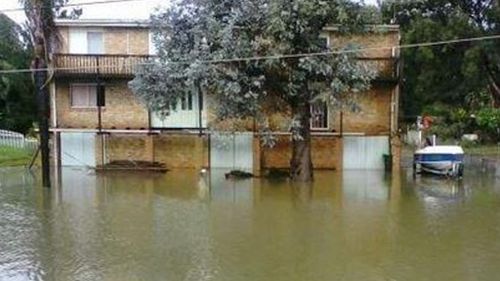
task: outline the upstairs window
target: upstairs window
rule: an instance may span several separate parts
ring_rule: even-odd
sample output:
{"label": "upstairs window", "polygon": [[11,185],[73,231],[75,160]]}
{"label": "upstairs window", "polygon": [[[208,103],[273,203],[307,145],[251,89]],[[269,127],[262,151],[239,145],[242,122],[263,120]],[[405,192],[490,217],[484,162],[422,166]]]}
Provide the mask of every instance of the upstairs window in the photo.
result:
{"label": "upstairs window", "polygon": [[[104,93],[104,88],[102,85],[99,91],[96,84],[72,84],[70,88],[70,102],[72,108],[94,108],[98,106],[105,106]],[[100,97],[100,101],[98,98],[98,92],[100,92]]]}
{"label": "upstairs window", "polygon": [[103,54],[105,50],[104,45],[104,36],[102,31],[96,30],[89,30],[82,28],[70,28],[69,33],[69,53],[74,54]]}
{"label": "upstairs window", "polygon": [[314,103],[312,103],[310,109],[311,115],[310,126],[311,124],[311,129],[316,130],[324,130],[328,129],[328,107],[326,103],[327,102],[319,101]]}
{"label": "upstairs window", "polygon": [[87,53],[90,54],[103,54],[104,52],[104,46],[103,33],[101,32],[88,32],[87,35]]}

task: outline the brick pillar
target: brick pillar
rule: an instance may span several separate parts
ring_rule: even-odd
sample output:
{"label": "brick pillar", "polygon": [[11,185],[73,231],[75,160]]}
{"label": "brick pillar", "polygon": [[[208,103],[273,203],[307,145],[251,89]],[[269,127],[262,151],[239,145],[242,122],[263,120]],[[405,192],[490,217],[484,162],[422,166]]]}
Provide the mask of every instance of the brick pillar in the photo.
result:
{"label": "brick pillar", "polygon": [[106,146],[105,148],[106,143],[104,134],[95,134],[95,152],[96,166],[102,166],[106,164],[105,162],[104,164],[106,157],[105,152]]}
{"label": "brick pillar", "polygon": [[208,138],[209,140],[209,135],[204,135],[201,139],[203,147],[203,161],[202,168],[206,168],[209,169],[210,167],[210,161],[209,156],[210,150],[209,143]]}
{"label": "brick pillar", "polygon": [[155,158],[154,155],[154,135],[147,135],[145,141],[145,157],[146,161],[153,162],[154,162]]}
{"label": "brick pillar", "polygon": [[391,144],[392,164],[392,172],[394,173],[398,173],[400,172],[401,162],[401,149],[402,143],[400,138],[399,135],[395,134],[391,137]]}
{"label": "brick pillar", "polygon": [[195,156],[194,159],[196,159],[195,167],[194,168],[198,170],[201,170],[203,166],[204,162],[204,150],[205,152],[204,145],[203,138],[202,138],[198,136],[193,135],[187,137],[195,138],[194,144],[195,144],[194,150],[193,152]]}
{"label": "brick pillar", "polygon": [[261,143],[259,137],[260,136],[254,136],[253,139],[252,151],[253,157],[253,166],[252,173],[256,176],[261,176],[262,169],[261,164]]}
{"label": "brick pillar", "polygon": [[338,137],[337,139],[338,143],[335,147],[337,148],[337,151],[334,151],[334,157],[336,158],[335,160],[336,170],[340,171],[343,170],[343,139],[342,137]]}

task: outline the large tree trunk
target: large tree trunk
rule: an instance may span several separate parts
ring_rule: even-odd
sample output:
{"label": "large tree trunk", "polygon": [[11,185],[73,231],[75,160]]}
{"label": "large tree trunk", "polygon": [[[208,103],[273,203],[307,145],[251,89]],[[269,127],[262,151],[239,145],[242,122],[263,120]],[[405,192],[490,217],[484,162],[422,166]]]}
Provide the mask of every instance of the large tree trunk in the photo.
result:
{"label": "large tree trunk", "polygon": [[292,114],[300,123],[300,128],[298,128],[298,132],[299,136],[292,138],[292,157],[290,163],[290,176],[292,180],[307,182],[313,180],[313,167],[311,157],[311,148],[310,119],[310,110],[308,102],[304,102],[292,107]]}
{"label": "large tree trunk", "polygon": [[500,70],[497,64],[488,55],[488,54],[483,52],[483,56],[484,64],[486,68],[487,76],[488,76],[489,90],[491,96],[492,102],[493,107],[500,108]]}
{"label": "large tree trunk", "polygon": [[500,108],[500,83],[496,81],[495,80],[490,73],[490,77],[489,86],[490,94],[492,98],[493,107],[498,108]]}

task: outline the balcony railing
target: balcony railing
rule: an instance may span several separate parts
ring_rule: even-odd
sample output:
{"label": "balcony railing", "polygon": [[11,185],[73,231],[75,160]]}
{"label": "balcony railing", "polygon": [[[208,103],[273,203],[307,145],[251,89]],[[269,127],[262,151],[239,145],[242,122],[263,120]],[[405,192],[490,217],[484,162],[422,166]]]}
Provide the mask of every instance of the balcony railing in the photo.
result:
{"label": "balcony railing", "polygon": [[377,70],[377,76],[375,80],[382,81],[398,81],[400,74],[400,67],[398,58],[388,57],[358,57],[357,59],[362,63],[367,65],[372,68]]}
{"label": "balcony railing", "polygon": [[143,55],[99,55],[77,54],[55,54],[54,59],[56,71],[56,75],[63,76],[74,76],[97,75],[97,73],[104,77],[129,77],[133,76],[138,65],[147,63],[151,56]]}
{"label": "balcony railing", "polygon": [[[54,59],[56,69],[56,75],[63,76],[94,76],[98,73],[104,77],[123,77],[127,78],[133,76],[138,65],[147,63],[153,56],[141,55],[98,55],[76,54],[55,54]],[[376,80],[383,81],[397,81],[399,77],[399,59],[390,57],[359,57],[358,60],[371,66],[378,70],[378,75]]]}

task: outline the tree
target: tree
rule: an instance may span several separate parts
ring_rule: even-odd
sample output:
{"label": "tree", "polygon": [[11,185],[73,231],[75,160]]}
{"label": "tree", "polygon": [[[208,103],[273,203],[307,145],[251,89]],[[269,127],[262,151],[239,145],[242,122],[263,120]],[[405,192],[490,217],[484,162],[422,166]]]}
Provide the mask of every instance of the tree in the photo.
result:
{"label": "tree", "polygon": [[[23,73],[11,73],[0,75],[0,128],[26,133],[33,123],[35,119],[35,105],[33,97],[33,90],[29,76]],[[28,67],[31,54],[31,50],[30,46],[19,39],[23,34],[23,29],[5,15],[0,14],[0,70],[24,69]]]}
{"label": "tree", "polygon": [[[221,119],[230,118],[258,117],[268,97],[278,98],[283,103],[276,103],[274,110],[285,111],[277,104],[285,104],[291,112],[292,154],[290,175],[293,180],[310,181],[313,177],[311,157],[310,104],[319,100],[334,103],[347,93],[358,92],[368,88],[376,72],[357,62],[352,54],[343,54],[323,56],[300,56],[304,54],[327,51],[320,37],[324,27],[330,24],[338,24],[340,33],[361,30],[360,5],[343,0],[246,0],[242,1],[230,0],[207,1],[203,0],[181,0],[165,11],[161,11],[152,16],[155,43],[159,53],[159,59],[139,69],[134,80],[130,82],[130,88],[153,110],[163,112],[171,110],[170,105],[186,94],[206,92],[215,100],[217,116]],[[282,54],[293,55],[285,58],[253,59],[235,59],[244,58],[274,56]]]}
{"label": "tree", "polygon": [[[467,99],[471,96],[481,96],[483,92],[490,92],[492,106],[500,106],[499,84],[500,78],[500,47],[498,39],[428,47],[422,47],[403,50],[402,55],[404,63],[404,79],[402,99],[405,114],[413,116],[421,113],[424,106],[436,103],[441,103],[456,106],[467,106]],[[500,33],[499,24],[500,15],[498,5],[492,0],[425,0],[421,1],[387,0],[381,3],[382,14],[385,22],[393,22],[401,25],[403,44],[426,42],[495,35]]]}

